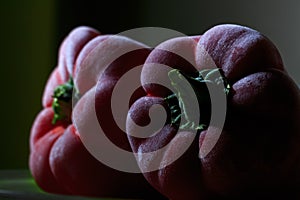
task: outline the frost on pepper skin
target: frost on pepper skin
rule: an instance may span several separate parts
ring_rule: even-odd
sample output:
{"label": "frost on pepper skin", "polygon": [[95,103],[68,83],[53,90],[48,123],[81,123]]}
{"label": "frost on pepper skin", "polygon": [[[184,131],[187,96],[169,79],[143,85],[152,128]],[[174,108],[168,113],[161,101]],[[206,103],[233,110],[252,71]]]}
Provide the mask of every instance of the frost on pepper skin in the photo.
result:
{"label": "frost on pepper skin", "polygon": [[[279,196],[299,195],[299,153],[300,129],[299,125],[300,113],[300,90],[287,73],[278,50],[269,39],[257,31],[247,27],[231,24],[216,25],[205,32],[194,45],[189,38],[178,38],[169,40],[162,43],[151,52],[142,71],[141,80],[147,95],[134,104],[129,114],[138,122],[145,117],[145,105],[157,98],[165,98],[172,93],[161,86],[147,83],[157,82],[161,79],[166,80],[168,76],[167,70],[162,69],[165,64],[187,74],[193,74],[194,72],[191,67],[194,63],[197,70],[220,68],[224,74],[229,85],[228,102],[225,125],[221,129],[222,133],[214,148],[204,157],[199,156],[199,149],[204,146],[204,138],[213,138],[221,128],[211,125],[197,136],[198,147],[191,147],[186,155],[190,160],[180,159],[170,165],[156,171],[144,173],[144,175],[153,186],[172,200],[181,200],[188,196],[192,199],[206,199],[211,196],[219,199],[228,198],[259,197],[271,198]],[[155,138],[145,140],[129,137],[132,148],[136,151],[147,151],[163,145],[166,141],[158,139],[163,132],[170,143],[176,135],[170,127],[165,126]],[[173,50],[181,47],[192,61],[186,62],[179,56],[174,55]],[[156,162],[158,158],[153,158],[148,162],[141,162],[142,168],[146,168],[151,165],[151,161]],[[184,110],[184,106],[177,106],[174,113],[181,114],[176,109]],[[142,153],[139,155],[138,161],[143,161]],[[173,149],[180,149],[177,142]],[[174,117],[174,122],[178,119]],[[168,155],[172,157],[172,152]]]}
{"label": "frost on pepper skin", "polygon": [[[89,65],[91,60],[95,61],[101,66],[105,67],[97,53],[100,53],[102,46],[103,57],[108,57],[111,52],[109,49],[115,47],[110,45],[104,40],[98,40],[99,37],[104,38],[109,38],[100,36],[98,31],[88,27],[77,27],[66,37],[60,47],[58,64],[51,74],[46,84],[43,96],[43,109],[36,118],[32,127],[30,139],[31,153],[30,151],[29,167],[36,182],[44,191],[53,193],[100,197],[165,199],[164,197],[152,188],[143,177],[141,174],[131,174],[115,170],[103,164],[92,156],[87,150],[80,139],[80,135],[73,124],[73,118],[70,114],[73,110],[69,111],[70,106],[69,101],[71,90],[74,90],[72,83],[67,81],[72,77],[74,82],[74,86],[77,90],[82,88],[88,78],[78,79],[80,70],[84,67],[84,71],[93,71],[93,76],[96,78],[93,86],[97,84],[97,78],[103,72],[98,68]],[[127,46],[119,46],[119,50],[126,49],[128,45],[135,46],[141,45],[134,41],[123,37],[111,37],[109,41],[118,44],[127,44]],[[123,63],[119,63],[116,68],[121,67]],[[80,95],[84,95],[86,91],[81,91]],[[55,124],[52,123],[54,118]],[[91,88],[84,88],[88,90]]]}

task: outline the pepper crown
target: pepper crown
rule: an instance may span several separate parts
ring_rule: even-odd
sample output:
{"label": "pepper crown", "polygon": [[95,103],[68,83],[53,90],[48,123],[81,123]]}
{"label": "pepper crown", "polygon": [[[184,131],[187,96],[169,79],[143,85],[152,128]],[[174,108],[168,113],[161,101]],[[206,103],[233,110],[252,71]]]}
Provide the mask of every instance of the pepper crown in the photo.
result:
{"label": "pepper crown", "polygon": [[[231,87],[223,73],[221,69],[217,68],[215,69],[205,69],[199,72],[194,76],[186,74],[179,70],[175,69],[169,71],[168,75],[172,85],[174,89],[174,93],[168,96],[164,99],[168,106],[170,111],[171,124],[182,130],[192,130],[201,131],[207,129],[209,125],[211,114],[211,103],[209,91],[207,85],[211,84],[214,86],[218,86],[223,83],[224,92],[228,97]],[[192,95],[196,95],[197,99],[196,99],[200,110],[195,110],[189,104],[193,103],[191,99]],[[187,80],[189,84],[184,84],[183,79]],[[200,120],[196,115],[200,113],[201,110]],[[187,87],[192,87],[192,90],[191,90]],[[195,94],[190,94],[192,92]]]}
{"label": "pepper crown", "polygon": [[52,124],[54,124],[59,120],[65,119],[67,120],[71,120],[72,104],[71,106],[72,100],[73,91],[74,87],[74,83],[72,77],[70,77],[68,81],[64,84],[57,86],[54,91],[52,98],[53,98],[52,105],[53,110],[54,112],[54,116],[52,122]]}

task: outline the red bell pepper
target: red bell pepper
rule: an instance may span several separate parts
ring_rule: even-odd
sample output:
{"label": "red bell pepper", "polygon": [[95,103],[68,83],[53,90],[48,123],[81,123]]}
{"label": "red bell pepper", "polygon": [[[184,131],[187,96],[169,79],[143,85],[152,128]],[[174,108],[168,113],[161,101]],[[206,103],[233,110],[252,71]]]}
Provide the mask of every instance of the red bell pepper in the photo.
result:
{"label": "red bell pepper", "polygon": [[[300,94],[299,89],[286,71],[279,52],[273,43],[266,37],[257,31],[243,26],[226,24],[213,27],[198,37],[184,37],[172,39],[162,43],[155,48],[146,59],[141,76],[143,86],[147,94],[136,101],[132,106],[128,114],[127,123],[128,138],[146,179],[160,192],[173,200],[189,199],[226,198],[241,197],[242,199],[252,197],[275,197],[281,194],[287,197],[291,192],[298,193],[300,180],[299,166],[300,152],[299,146],[300,138]],[[223,93],[226,97],[227,110],[224,128],[210,122],[213,106],[208,87],[216,87],[221,84],[224,89]],[[166,111],[166,123],[162,128],[150,133],[151,137],[145,138],[136,137],[145,134],[135,125],[144,126],[149,125],[153,119],[149,115],[149,110],[155,105],[161,105]],[[185,106],[191,103],[181,88],[180,82],[175,82],[183,78],[188,81],[197,97],[201,113],[199,121],[189,119],[189,113],[185,110]],[[150,157],[148,153],[167,147],[162,153],[154,154]],[[170,82],[169,87],[164,87],[158,84],[163,81]],[[212,149],[206,149],[213,141],[217,141]],[[165,66],[171,67],[176,70],[166,70]],[[177,155],[182,155],[172,161],[168,162]],[[184,126],[179,125],[183,120]]]}
{"label": "red bell pepper", "polygon": [[[116,128],[109,117],[109,112],[106,108],[109,99],[107,95],[111,90],[124,71],[123,65],[129,68],[143,63],[150,51],[146,46],[127,38],[120,36],[102,35],[97,31],[88,27],[77,27],[65,39],[60,48],[58,65],[53,71],[45,87],[43,98],[43,109],[37,116],[32,126],[30,138],[30,154],[29,165],[32,175],[39,186],[45,191],[54,193],[75,195],[108,197],[129,198],[160,199],[165,198],[155,190],[150,185],[144,178],[142,174],[123,172],[112,168],[104,164],[93,157],[81,141],[81,135],[73,124],[73,116],[86,120],[81,117],[84,116],[84,110],[77,109],[78,113],[73,113],[73,109],[78,105],[82,105],[81,100],[78,96],[83,96],[96,86],[99,78],[102,74],[106,74],[106,78],[103,81],[102,90],[98,90],[98,103],[96,106],[97,113],[101,116],[100,122],[107,124],[110,129],[107,134],[113,142],[120,145],[125,149],[131,149],[126,136],[120,129]],[[102,72],[112,60],[107,59],[113,51],[122,51],[130,46],[142,49],[142,50],[116,63],[110,68],[111,72]]]}

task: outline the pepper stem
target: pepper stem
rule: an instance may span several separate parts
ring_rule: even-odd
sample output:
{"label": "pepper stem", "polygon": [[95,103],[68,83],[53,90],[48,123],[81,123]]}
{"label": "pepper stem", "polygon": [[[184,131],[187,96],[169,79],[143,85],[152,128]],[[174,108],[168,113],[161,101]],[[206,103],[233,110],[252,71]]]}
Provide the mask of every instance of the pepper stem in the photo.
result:
{"label": "pepper stem", "polygon": [[70,77],[68,81],[64,84],[57,86],[54,91],[52,98],[53,98],[52,104],[52,108],[54,112],[54,116],[52,120],[52,124],[55,124],[58,120],[62,120],[64,119],[68,121],[69,120],[71,120],[72,106],[72,99],[74,84],[72,77]]}
{"label": "pepper stem", "polygon": [[[209,91],[207,85],[208,84],[218,85],[223,84],[225,94],[228,95],[230,90],[230,86],[227,81],[220,68],[215,69],[205,69],[201,71],[195,76],[188,75],[184,73],[177,69],[169,71],[168,75],[172,85],[174,89],[174,93],[165,98],[165,102],[166,102],[170,110],[171,116],[171,124],[176,126],[180,129],[184,130],[201,131],[207,129],[209,125],[211,114],[211,103]],[[199,121],[195,121],[199,119],[194,119],[196,114],[200,113],[191,107],[194,103],[191,98],[195,93],[198,105],[201,110],[201,115]],[[189,83],[189,85],[183,83],[183,79],[186,79]],[[192,87],[193,90],[191,90],[187,87]],[[194,94],[190,94],[192,91]],[[188,106],[190,106],[188,110]]]}

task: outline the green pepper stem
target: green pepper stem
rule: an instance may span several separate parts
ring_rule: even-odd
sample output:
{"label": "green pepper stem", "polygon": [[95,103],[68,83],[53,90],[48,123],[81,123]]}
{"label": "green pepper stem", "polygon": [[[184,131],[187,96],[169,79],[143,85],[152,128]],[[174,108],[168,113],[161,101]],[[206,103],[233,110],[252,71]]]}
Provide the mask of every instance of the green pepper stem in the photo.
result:
{"label": "green pepper stem", "polygon": [[59,120],[64,120],[62,119],[69,121],[71,120],[72,106],[72,99],[74,84],[72,77],[70,77],[68,81],[64,84],[57,86],[54,91],[52,98],[53,98],[52,104],[52,108],[54,112],[54,116],[52,120],[52,124],[57,124],[55,123]]}
{"label": "green pepper stem", "polygon": [[[207,84],[214,84],[218,85],[223,84],[225,94],[228,95],[230,90],[230,86],[227,81],[220,68],[216,69],[206,69],[199,71],[198,75],[194,77],[186,74],[176,69],[171,70],[168,74],[171,84],[174,89],[174,93],[165,98],[165,102],[166,102],[171,112],[171,124],[177,127],[182,130],[193,130],[200,131],[204,130],[208,128],[210,119],[211,111],[211,104],[209,92]],[[191,109],[187,109],[187,108],[191,102],[191,97],[196,94],[198,104],[201,109],[201,118],[197,122],[194,118],[195,113],[200,113]],[[183,79],[186,79],[189,83],[189,85],[183,84]],[[188,89],[191,86],[193,90]],[[192,92],[195,94],[190,94]]]}

